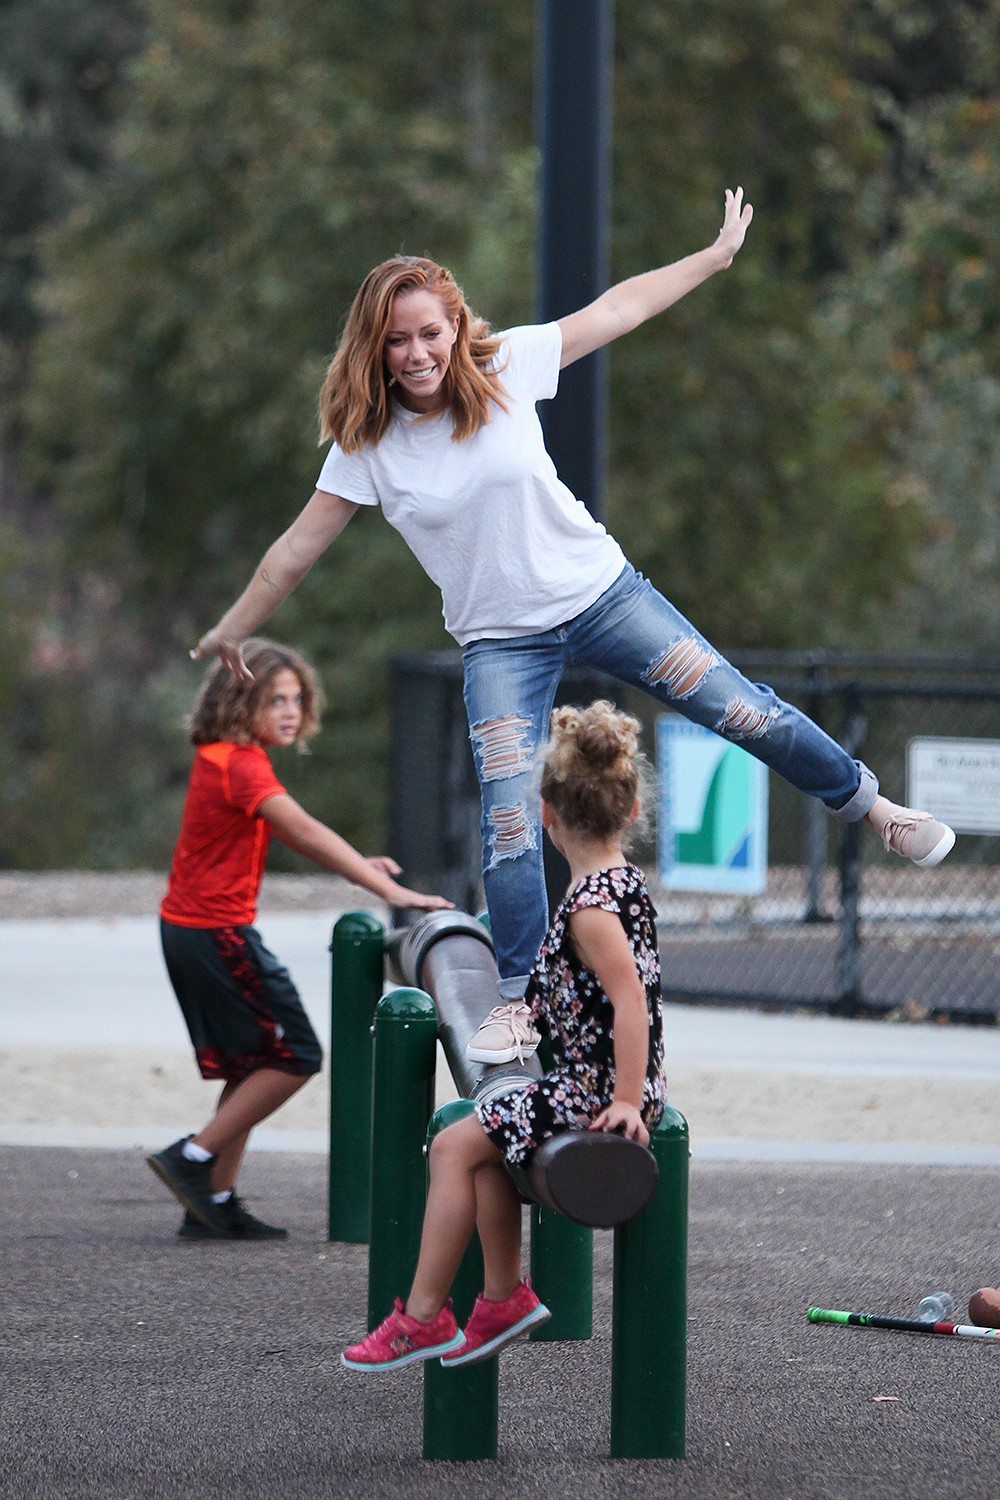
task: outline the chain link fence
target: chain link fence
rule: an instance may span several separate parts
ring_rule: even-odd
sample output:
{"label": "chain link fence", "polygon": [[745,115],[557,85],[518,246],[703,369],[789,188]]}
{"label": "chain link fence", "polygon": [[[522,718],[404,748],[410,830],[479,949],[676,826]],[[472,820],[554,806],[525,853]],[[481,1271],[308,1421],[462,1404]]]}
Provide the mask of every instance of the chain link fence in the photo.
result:
{"label": "chain link fence", "polygon": [[[924,872],[886,851],[868,825],[836,823],[817,802],[770,776],[769,880],[759,897],[691,894],[652,887],[658,912],[664,996],[698,1002],[820,1009],[836,1014],[997,1023],[1000,1012],[1000,836],[963,834],[942,866]],[[786,699],[797,704],[878,774],[882,791],[894,801],[906,802],[906,747],[914,736],[1000,740],[1000,661],[990,658],[818,652],[734,652],[729,658],[751,678],[768,682]],[[478,789],[462,699],[461,655],[444,652],[396,659],[393,666],[392,850],[414,885],[440,890],[468,910],[481,905]],[[557,701],[583,703],[603,695],[638,715],[646,727],[645,743],[651,755],[657,703],[601,674],[568,669]],[[656,870],[655,843],[634,852],[649,871]],[[558,892],[561,873],[550,856],[550,891]]]}

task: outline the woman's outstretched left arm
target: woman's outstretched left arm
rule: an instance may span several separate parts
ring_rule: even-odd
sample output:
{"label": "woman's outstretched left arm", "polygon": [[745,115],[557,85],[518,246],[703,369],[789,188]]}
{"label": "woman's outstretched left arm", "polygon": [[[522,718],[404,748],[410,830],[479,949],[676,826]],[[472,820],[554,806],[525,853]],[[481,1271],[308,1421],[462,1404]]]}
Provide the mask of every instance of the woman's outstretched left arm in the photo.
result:
{"label": "woman's outstretched left arm", "polygon": [[724,223],[714,244],[667,266],[635,276],[610,288],[589,305],[559,320],[563,343],[561,362],[563,368],[633,329],[670,306],[718,271],[728,267],[741,246],[753,214],[752,205],[743,203],[743,188],[739,187],[734,191],[726,189]]}

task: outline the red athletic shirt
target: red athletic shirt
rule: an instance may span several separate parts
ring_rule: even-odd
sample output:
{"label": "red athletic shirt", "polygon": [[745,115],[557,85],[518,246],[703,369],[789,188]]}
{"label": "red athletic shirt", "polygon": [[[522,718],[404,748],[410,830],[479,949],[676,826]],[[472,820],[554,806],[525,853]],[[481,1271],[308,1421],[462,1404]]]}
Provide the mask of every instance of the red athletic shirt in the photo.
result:
{"label": "red athletic shirt", "polygon": [[161,916],[169,922],[188,927],[213,927],[249,925],[255,921],[257,899],[269,845],[270,827],[257,811],[264,800],[285,790],[277,779],[264,748],[219,742],[198,747],[192,768],[178,842],[174,852],[167,892],[161,907]]}

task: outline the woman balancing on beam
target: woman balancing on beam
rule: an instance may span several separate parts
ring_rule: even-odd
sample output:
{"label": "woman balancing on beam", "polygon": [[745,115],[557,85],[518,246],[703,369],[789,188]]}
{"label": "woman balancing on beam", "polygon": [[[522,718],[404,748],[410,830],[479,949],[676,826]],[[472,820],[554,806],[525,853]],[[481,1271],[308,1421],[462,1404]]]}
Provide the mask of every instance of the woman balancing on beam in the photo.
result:
{"label": "woman balancing on beam", "polygon": [[746,749],[803,792],[819,797],[838,820],[870,822],[890,849],[924,867],[939,863],[954,844],[953,831],[929,815],[898,806],[879,794],[876,776],[771,689],[748,681],[629,563],[617,543],[560,481],[545,447],[535,403],[555,396],[561,369],[643,323],[731,264],[753,216],[739,189],[726,191],[724,223],[713,245],[672,264],[620,282],[582,309],[552,323],[519,327],[494,336],[470,310],[449,271],[424,258],[396,257],[370,271],[355,299],[319,397],[321,439],[334,438],[311,499],[285,533],[271,546],[245,592],[198,644],[194,657],[218,654],[238,676],[246,676],[241,645],[284,600],[362,505],[380,505],[442,592],[446,627],[463,648],[465,701],[481,788],[484,884],[505,1002],[473,1044],[476,1056],[491,1060],[530,1050],[535,1040],[521,996],[547,924],[539,798],[533,777],[536,750],[546,735],[557,682],[567,662],[601,668]]}

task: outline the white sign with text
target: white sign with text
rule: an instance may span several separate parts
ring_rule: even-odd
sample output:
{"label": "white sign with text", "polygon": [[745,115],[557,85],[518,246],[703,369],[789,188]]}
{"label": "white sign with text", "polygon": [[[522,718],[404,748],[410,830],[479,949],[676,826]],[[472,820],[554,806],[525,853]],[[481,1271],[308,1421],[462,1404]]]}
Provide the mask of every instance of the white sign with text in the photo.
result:
{"label": "white sign with text", "polygon": [[928,811],[960,833],[1000,834],[1000,740],[917,737],[909,741],[907,748],[907,802],[909,806]]}

